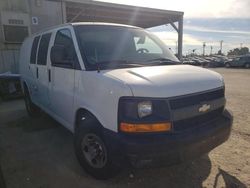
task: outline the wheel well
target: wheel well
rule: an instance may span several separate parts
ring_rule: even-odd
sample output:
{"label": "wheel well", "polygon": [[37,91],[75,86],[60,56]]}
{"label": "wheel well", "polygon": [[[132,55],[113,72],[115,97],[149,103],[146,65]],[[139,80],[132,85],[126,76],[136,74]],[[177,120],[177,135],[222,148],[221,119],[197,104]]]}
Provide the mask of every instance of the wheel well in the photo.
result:
{"label": "wheel well", "polygon": [[26,89],[29,93],[29,91],[28,87],[25,81],[23,81],[23,93],[24,93]]}
{"label": "wheel well", "polygon": [[79,121],[81,117],[86,116],[84,117],[92,118],[99,123],[94,125],[101,125],[99,121],[98,120],[95,115],[88,110],[84,108],[81,108],[77,110],[75,117],[74,130],[75,130],[77,129],[79,125],[78,121]]}

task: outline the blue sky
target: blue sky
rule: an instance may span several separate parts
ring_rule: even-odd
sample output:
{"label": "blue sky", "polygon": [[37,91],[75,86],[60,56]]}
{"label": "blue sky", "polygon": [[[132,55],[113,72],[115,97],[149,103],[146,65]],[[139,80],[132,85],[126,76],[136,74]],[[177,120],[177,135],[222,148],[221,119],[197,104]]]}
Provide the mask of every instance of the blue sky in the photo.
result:
{"label": "blue sky", "polygon": [[[184,19],[183,52],[185,54],[189,53],[192,49],[196,49],[197,53],[202,53],[202,46],[203,42],[206,42],[206,53],[209,54],[212,46],[213,53],[218,51],[220,45],[219,41],[223,39],[223,52],[225,53],[230,49],[242,46],[246,46],[250,48],[250,0],[173,0],[122,0],[102,0],[109,2],[133,5],[156,8],[171,10],[184,11]],[[177,39],[177,34],[171,26],[163,26],[151,29],[157,35],[175,52],[175,48]]]}

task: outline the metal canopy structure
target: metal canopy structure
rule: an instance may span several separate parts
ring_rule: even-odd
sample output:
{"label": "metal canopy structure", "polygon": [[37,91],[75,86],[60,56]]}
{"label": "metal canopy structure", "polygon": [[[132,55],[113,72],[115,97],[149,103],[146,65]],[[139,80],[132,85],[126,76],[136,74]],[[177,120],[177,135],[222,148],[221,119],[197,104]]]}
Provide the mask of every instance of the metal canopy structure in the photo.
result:
{"label": "metal canopy structure", "polygon": [[179,59],[182,59],[182,52],[183,30],[183,17],[184,13],[182,12],[157,9],[141,7],[126,5],[94,1],[70,0],[65,0],[66,18],[66,22],[107,22],[125,24],[132,25],[144,28],[150,28],[162,25],[166,25],[169,24],[177,31],[178,35],[178,55]]}

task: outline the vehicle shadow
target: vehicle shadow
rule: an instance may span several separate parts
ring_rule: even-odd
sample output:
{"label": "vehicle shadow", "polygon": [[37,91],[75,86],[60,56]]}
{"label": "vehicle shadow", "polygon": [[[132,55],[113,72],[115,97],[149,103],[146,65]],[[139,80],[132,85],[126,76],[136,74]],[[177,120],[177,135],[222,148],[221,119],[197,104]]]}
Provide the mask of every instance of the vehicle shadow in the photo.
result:
{"label": "vehicle shadow", "polygon": [[[32,179],[32,183],[30,187],[36,187],[42,183],[47,186],[56,187],[73,187],[77,188],[86,187],[107,187],[111,188],[116,187],[134,187],[138,188],[143,187],[155,187],[159,188],[164,187],[202,187],[202,182],[209,176],[211,168],[211,161],[207,154],[192,162],[188,162],[176,165],[158,168],[133,169],[129,168],[123,170],[115,177],[108,180],[102,181],[97,180],[88,175],[80,166],[74,154],[73,135],[66,129],[61,126],[51,118],[45,114],[38,118],[30,118],[25,116],[7,124],[6,131],[10,132],[6,137],[13,133],[13,130],[20,132],[20,137],[15,137],[16,141],[11,144],[11,148],[6,150],[20,150],[24,143],[29,143],[25,148],[18,152],[19,155],[6,156],[5,162],[9,162],[11,158],[13,162],[22,160],[22,169],[19,168],[20,163],[5,165],[9,168],[15,169],[15,174],[11,173],[7,175],[7,182],[10,186],[13,179],[13,174],[22,177],[26,175]],[[27,182],[18,178],[16,181],[24,187],[29,187]],[[27,153],[33,155],[32,159],[26,160],[23,159]]]}
{"label": "vehicle shadow", "polygon": [[202,187],[202,182],[209,176],[211,168],[211,162],[208,156],[209,155],[205,155],[200,158],[192,162],[188,162],[177,165],[170,166],[166,167],[147,169],[128,169],[124,171],[119,175],[113,179],[107,181],[104,183],[109,185],[106,187],[119,187],[122,185],[126,184],[132,187],[163,187]]}
{"label": "vehicle shadow", "polygon": [[[168,187],[203,187],[202,183],[206,180],[210,173],[211,169],[211,161],[208,155],[205,155],[192,162],[188,162],[176,165],[158,168],[136,169],[127,168],[123,170],[115,177],[108,180],[102,181],[97,180],[88,175],[80,166],[74,154],[73,135],[65,128],[64,128],[47,115],[43,114],[38,118],[31,118],[24,116],[8,123],[3,129],[2,136],[7,142],[1,145],[5,148],[5,153],[3,157],[4,167],[6,178],[6,184],[13,188],[17,185],[12,182],[18,182],[19,187],[72,187],[76,188],[89,187],[107,188],[122,187],[131,187],[140,188],[151,187],[155,188]],[[221,175],[225,182],[226,187],[246,187],[240,181],[219,168],[219,172],[214,181],[214,187],[218,187],[218,179]],[[10,138],[15,138],[12,142]],[[29,176],[29,181],[25,180]],[[18,155],[14,155],[17,151]]]}

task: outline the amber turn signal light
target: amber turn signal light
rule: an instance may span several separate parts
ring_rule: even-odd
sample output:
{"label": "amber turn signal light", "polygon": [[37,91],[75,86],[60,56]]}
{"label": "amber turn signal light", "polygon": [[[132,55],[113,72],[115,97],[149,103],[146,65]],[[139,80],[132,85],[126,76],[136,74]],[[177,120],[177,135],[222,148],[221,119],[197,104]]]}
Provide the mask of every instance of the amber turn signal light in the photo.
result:
{"label": "amber turn signal light", "polygon": [[170,131],[171,129],[171,123],[169,122],[161,123],[143,124],[124,123],[122,123],[124,122],[120,123],[120,131],[124,132],[133,133],[153,132],[161,132]]}

